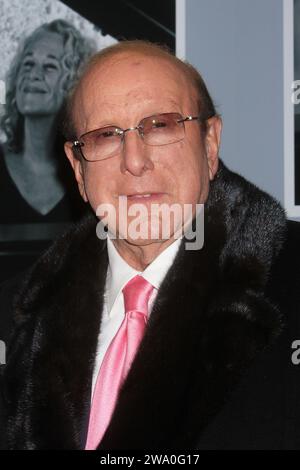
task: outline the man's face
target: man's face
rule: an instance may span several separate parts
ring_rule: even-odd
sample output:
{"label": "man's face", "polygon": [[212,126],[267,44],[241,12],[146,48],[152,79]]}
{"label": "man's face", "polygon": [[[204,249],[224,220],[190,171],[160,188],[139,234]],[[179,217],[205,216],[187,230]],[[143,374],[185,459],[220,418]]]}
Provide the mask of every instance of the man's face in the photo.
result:
{"label": "man's face", "polygon": [[18,108],[21,114],[28,115],[35,115],[56,114],[59,110],[62,104],[64,93],[62,85],[63,71],[61,64],[64,48],[62,37],[58,34],[45,31],[41,33],[30,42],[24,52],[17,79],[16,94],[16,99]]}
{"label": "man's face", "polygon": [[[118,154],[105,160],[94,162],[79,161],[74,158],[70,142],[64,147],[74,169],[82,197],[90,203],[95,212],[100,204],[110,204],[114,206],[117,216],[117,224],[116,231],[122,231],[118,223],[119,213],[119,196],[127,196],[128,209],[134,203],[142,204],[150,211],[152,204],[178,204],[183,208],[185,204],[191,204],[194,212],[196,203],[204,203],[208,195],[209,179],[213,177],[217,169],[217,159],[220,130],[220,122],[214,118],[208,128],[207,136],[204,140],[197,120],[185,124],[185,137],[183,141],[161,146],[146,146],[137,131],[127,131],[123,147]],[[78,92],[74,118],[78,136],[88,131],[108,125],[114,125],[124,129],[137,126],[142,118],[156,114],[174,112],[179,113],[184,117],[190,115],[198,115],[196,93],[183,74],[169,61],[155,57],[144,57],[133,53],[116,56],[93,68],[84,79]],[[144,241],[130,241],[141,245]],[[131,220],[127,213],[127,221]]]}

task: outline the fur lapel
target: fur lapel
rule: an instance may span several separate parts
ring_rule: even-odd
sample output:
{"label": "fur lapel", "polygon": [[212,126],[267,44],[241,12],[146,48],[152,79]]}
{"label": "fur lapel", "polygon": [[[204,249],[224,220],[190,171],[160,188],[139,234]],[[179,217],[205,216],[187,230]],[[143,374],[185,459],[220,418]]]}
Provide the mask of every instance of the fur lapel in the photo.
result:
{"label": "fur lapel", "polygon": [[[280,250],[285,236],[286,224],[283,210],[273,199],[239,176],[229,171],[221,162],[217,176],[212,184],[205,210],[205,234],[204,249],[197,251],[186,251],[183,242],[177,256],[160,289],[140,348],[122,389],[110,424],[98,449],[159,449],[194,448],[203,430],[229,397],[234,386],[258,353],[270,345],[281,332],[282,322],[280,314],[264,293],[272,263]],[[8,365],[6,371],[7,395],[10,401],[8,431],[10,448],[49,449],[77,449],[81,447],[81,436],[89,405],[91,380],[98,333],[100,327],[104,287],[107,265],[106,244],[96,238],[94,216],[88,216],[78,227],[57,241],[37,263],[28,277],[16,302],[15,315],[16,331],[8,353]]]}

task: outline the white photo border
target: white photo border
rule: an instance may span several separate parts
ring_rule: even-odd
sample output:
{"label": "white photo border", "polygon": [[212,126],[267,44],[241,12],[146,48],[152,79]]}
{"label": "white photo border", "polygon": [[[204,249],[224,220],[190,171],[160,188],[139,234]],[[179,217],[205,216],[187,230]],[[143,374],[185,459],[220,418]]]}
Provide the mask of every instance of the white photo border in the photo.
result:
{"label": "white photo border", "polygon": [[300,217],[300,205],[295,205],[295,142],[294,105],[292,101],[292,95],[293,91],[292,84],[294,80],[294,0],[283,0],[283,52],[284,78],[283,82],[284,86],[284,170],[284,204],[288,218],[295,218]]}
{"label": "white photo border", "polygon": [[186,0],[176,0],[175,8],[176,22],[175,28],[176,46],[176,56],[180,59],[186,59]]}

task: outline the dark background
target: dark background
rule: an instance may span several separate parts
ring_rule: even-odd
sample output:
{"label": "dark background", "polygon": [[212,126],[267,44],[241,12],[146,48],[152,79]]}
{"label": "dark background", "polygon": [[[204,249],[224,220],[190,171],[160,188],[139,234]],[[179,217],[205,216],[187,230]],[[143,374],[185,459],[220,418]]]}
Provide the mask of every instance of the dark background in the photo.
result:
{"label": "dark background", "polygon": [[89,1],[77,0],[63,0],[64,3],[100,28],[103,35],[109,34],[119,40],[130,39],[142,39],[167,44],[171,50],[175,51],[175,0],[108,0]]}

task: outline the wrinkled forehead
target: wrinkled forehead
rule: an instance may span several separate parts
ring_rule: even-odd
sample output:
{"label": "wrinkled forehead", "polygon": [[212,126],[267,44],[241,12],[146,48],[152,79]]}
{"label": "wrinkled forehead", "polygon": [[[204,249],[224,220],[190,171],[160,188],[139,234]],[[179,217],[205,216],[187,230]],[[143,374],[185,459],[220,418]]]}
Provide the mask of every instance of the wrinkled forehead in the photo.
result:
{"label": "wrinkled forehead", "polygon": [[195,102],[196,94],[193,84],[184,72],[171,61],[164,57],[146,56],[132,54],[124,54],[109,58],[95,64],[89,69],[81,80],[74,97],[73,104],[73,115],[76,125],[81,126],[82,120],[89,117],[95,108],[108,112],[118,112],[118,108],[129,108],[137,103],[145,105],[149,102],[177,102],[178,104],[190,102]]}

